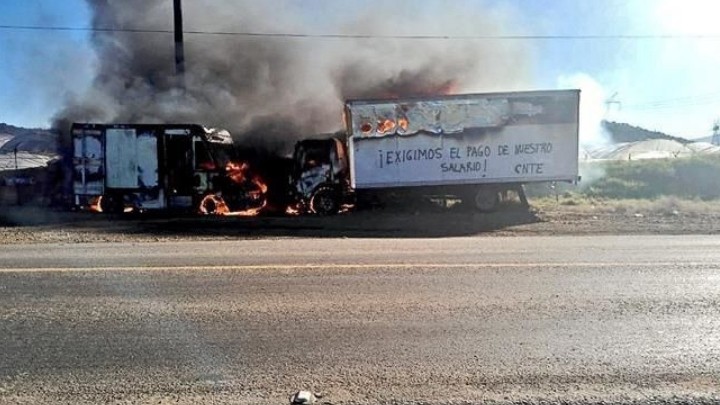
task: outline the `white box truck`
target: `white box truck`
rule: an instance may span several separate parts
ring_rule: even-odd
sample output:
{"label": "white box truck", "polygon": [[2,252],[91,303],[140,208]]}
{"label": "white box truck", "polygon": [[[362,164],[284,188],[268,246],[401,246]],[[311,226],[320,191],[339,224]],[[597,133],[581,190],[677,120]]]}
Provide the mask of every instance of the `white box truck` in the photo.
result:
{"label": "white box truck", "polygon": [[390,190],[403,195],[413,194],[455,196],[483,211],[494,210],[507,190],[516,190],[526,205],[522,184],[534,182],[578,181],[579,90],[543,91],[473,94],[386,100],[352,100],[345,103],[345,139],[309,140],[297,142],[294,158],[295,166],[291,180],[293,191],[306,211],[324,214],[336,213],[343,200],[352,194],[381,194]]}

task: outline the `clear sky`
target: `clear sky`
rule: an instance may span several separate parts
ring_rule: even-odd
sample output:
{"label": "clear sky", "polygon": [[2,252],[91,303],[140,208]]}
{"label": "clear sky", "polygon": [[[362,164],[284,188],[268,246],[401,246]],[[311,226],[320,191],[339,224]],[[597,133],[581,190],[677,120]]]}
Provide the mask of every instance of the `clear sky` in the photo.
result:
{"label": "clear sky", "polygon": [[[88,86],[93,74],[91,64],[82,61],[92,57],[87,33],[77,32],[49,32],[6,30],[0,30],[0,122],[23,126],[34,126],[47,127],[51,117],[58,108],[69,89],[76,89]],[[1,0],[0,5],[0,25],[82,26],[89,26],[90,13],[84,0]]]}
{"label": "clear sky", "polygon": [[[607,118],[691,138],[710,135],[713,121],[720,118],[720,37],[696,37],[601,39],[528,39],[536,54],[533,70],[536,89],[580,86],[613,103],[600,107]],[[585,35],[720,35],[720,1],[703,0],[454,0],[452,5],[481,10],[489,5],[502,8],[513,17],[508,32],[524,35],[578,36]],[[94,57],[87,33],[10,30],[0,28],[0,121],[23,126],[48,126],[49,120],[69,95],[81,93],[92,81]],[[91,14],[84,0],[1,0],[0,5],[0,25],[15,25],[89,27]],[[316,0],[308,2],[295,1],[297,7],[313,4],[302,11],[309,20],[316,20],[318,15],[338,17],[355,12],[364,5],[360,0]],[[415,0],[442,7],[445,1]],[[424,34],[422,27],[417,27],[417,34]],[[191,27],[197,29],[214,27]]]}

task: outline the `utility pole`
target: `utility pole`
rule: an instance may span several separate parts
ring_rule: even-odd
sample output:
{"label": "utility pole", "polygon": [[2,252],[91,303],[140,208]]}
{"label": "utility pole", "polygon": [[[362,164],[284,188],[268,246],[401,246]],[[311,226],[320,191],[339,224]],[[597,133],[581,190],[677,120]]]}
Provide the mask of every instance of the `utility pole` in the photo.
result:
{"label": "utility pole", "polygon": [[609,113],[610,113],[613,105],[617,107],[617,110],[620,110],[622,107],[621,101],[617,100],[618,92],[614,92],[612,96],[605,100],[605,116],[607,117]]}
{"label": "utility pole", "polygon": [[185,71],[184,43],[183,32],[182,0],[173,0],[174,4],[174,29],[175,51],[175,58],[176,74],[180,82],[181,87],[184,87],[185,83],[184,77]]}
{"label": "utility pole", "polygon": [[18,146],[15,146],[14,151],[14,162],[15,164],[14,181],[16,197],[16,205],[21,205],[19,182],[20,177],[18,172],[19,168],[18,163]]}

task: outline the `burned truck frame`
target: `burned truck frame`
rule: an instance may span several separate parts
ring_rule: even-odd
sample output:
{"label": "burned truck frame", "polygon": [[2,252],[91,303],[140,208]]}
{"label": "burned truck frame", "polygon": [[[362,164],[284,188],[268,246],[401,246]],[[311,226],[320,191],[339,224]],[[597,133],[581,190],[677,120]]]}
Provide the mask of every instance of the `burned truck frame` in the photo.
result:
{"label": "burned truck frame", "polygon": [[152,210],[173,210],[190,212],[197,211],[208,214],[257,209],[263,206],[265,189],[249,175],[247,166],[235,161],[235,151],[231,137],[227,131],[207,129],[199,125],[148,125],[128,124],[124,125],[82,124],[77,123],[72,125],[73,151],[73,175],[74,202],[77,207],[110,213],[137,212]]}

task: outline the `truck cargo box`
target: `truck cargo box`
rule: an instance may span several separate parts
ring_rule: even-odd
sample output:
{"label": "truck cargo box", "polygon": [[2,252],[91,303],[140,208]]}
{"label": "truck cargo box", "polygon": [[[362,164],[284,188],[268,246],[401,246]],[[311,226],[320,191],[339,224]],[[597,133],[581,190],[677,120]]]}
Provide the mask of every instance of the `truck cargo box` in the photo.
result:
{"label": "truck cargo box", "polygon": [[123,212],[130,207],[137,210],[170,209],[195,210],[202,199],[211,194],[222,193],[227,201],[233,192],[239,190],[239,186],[220,188],[232,182],[226,181],[228,160],[233,155],[233,144],[228,131],[206,129],[200,125],[188,124],[149,125],[139,124],[87,124],[77,123],[72,126],[75,205],[81,208],[94,206],[101,211]]}
{"label": "truck cargo box", "polygon": [[576,181],[578,177],[578,144],[579,90],[544,91],[474,94],[388,100],[353,100],[345,103],[345,113],[352,188],[359,189],[498,183],[524,183],[540,181]]}

